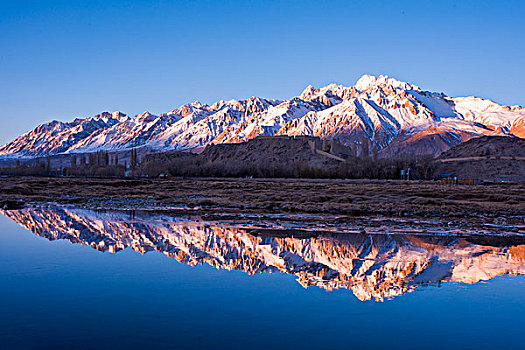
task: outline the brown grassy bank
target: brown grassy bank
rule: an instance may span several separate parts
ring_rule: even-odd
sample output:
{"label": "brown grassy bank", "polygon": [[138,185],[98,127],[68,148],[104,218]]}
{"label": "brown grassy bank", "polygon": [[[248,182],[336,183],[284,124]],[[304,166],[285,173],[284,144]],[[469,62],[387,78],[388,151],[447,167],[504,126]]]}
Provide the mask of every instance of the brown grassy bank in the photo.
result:
{"label": "brown grassy bank", "polygon": [[85,206],[118,207],[125,204],[134,205],[146,204],[163,206],[174,205],[184,205],[208,212],[251,213],[328,213],[354,216],[363,215],[446,217],[465,218],[485,217],[502,218],[515,217],[523,222],[525,215],[525,183],[476,185],[442,185],[436,182],[415,182],[356,180],[235,179],[155,179],[133,180],[81,178],[47,178],[13,177],[0,179],[0,201],[53,202]]}

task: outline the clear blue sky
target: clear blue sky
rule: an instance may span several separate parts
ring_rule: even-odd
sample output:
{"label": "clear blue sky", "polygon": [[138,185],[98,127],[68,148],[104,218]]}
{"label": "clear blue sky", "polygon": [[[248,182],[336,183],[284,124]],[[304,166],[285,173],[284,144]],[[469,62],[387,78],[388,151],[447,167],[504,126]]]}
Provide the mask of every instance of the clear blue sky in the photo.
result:
{"label": "clear blue sky", "polygon": [[131,115],[148,110],[154,113],[162,113],[194,100],[210,103],[220,99],[245,98],[255,95],[270,98],[287,98],[297,95],[309,84],[320,86],[333,82],[351,85],[364,73],[385,74],[414,83],[424,89],[443,92],[452,96],[475,95],[492,99],[499,103],[525,105],[525,1],[288,1],[52,1],[0,0],[0,143],[5,143],[42,122],[54,119],[65,120],[93,115],[102,111],[120,110]]}

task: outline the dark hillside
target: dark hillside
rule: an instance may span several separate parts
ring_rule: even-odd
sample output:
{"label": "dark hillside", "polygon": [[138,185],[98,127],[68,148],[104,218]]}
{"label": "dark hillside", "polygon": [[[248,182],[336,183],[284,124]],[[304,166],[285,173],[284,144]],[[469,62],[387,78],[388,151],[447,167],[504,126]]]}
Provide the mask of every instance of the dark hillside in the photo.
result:
{"label": "dark hillside", "polygon": [[503,156],[512,157],[525,157],[525,139],[502,136],[482,136],[482,137],[470,139],[470,140],[452,148],[442,154],[438,159],[445,159],[467,157]]}
{"label": "dark hillside", "polygon": [[170,152],[147,155],[142,162],[142,170],[149,175],[158,175],[162,173],[183,176],[249,176],[290,177],[299,176],[298,171],[305,174],[336,167],[342,163],[351,156],[352,150],[332,140],[323,141],[318,138],[302,136],[298,137],[278,136],[274,137],[260,137],[241,143],[210,145],[200,154],[195,154],[180,152]]}
{"label": "dark hillside", "polygon": [[437,159],[438,167],[438,173],[445,174],[452,174],[464,179],[476,179],[492,181],[525,181],[525,140],[520,138],[491,136],[486,136],[472,139],[445,152]]}
{"label": "dark hillside", "polygon": [[433,158],[428,156],[403,156],[387,159],[378,159],[376,150],[355,156],[356,150],[344,146],[334,140],[322,140],[318,137],[300,136],[293,137],[285,136],[278,136],[268,137],[264,136],[241,143],[210,145],[200,154],[193,154],[178,152],[170,152],[159,154],[152,154],[145,157],[141,165],[140,171],[150,176],[166,175],[196,177],[242,177],[251,176],[255,177],[314,178],[355,178],[400,179],[400,169],[411,168],[411,179],[431,179],[433,175]]}

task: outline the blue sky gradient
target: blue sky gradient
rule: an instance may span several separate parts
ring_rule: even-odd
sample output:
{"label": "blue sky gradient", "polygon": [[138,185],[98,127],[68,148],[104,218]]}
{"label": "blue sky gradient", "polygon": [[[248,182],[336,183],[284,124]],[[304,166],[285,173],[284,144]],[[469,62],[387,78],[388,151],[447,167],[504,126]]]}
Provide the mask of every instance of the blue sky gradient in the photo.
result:
{"label": "blue sky gradient", "polygon": [[222,99],[239,99],[254,96],[282,99],[298,95],[307,85],[322,86],[333,82],[351,86],[363,74],[384,74],[413,83],[427,90],[443,92],[452,96],[474,95],[491,99],[499,103],[525,105],[525,1],[258,1],[4,1],[0,0],[0,121],[0,143],[4,143],[43,122],[54,119],[63,120],[91,116],[100,112],[119,110],[132,115],[148,110],[158,114],[196,100],[209,103]]}

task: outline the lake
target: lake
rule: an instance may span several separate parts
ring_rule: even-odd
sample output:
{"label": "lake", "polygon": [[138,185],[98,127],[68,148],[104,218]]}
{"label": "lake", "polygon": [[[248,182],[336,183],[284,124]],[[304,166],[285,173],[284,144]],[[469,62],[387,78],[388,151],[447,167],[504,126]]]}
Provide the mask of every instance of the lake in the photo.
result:
{"label": "lake", "polygon": [[47,206],[0,212],[0,349],[107,348],[129,348],[300,349],[339,348],[434,349],[525,348],[525,339],[522,324],[525,313],[525,245],[521,236],[445,235],[403,234],[397,229],[395,234],[344,233],[317,231],[257,230],[230,222],[210,222],[192,215],[176,217],[148,211],[93,211],[69,207]]}

